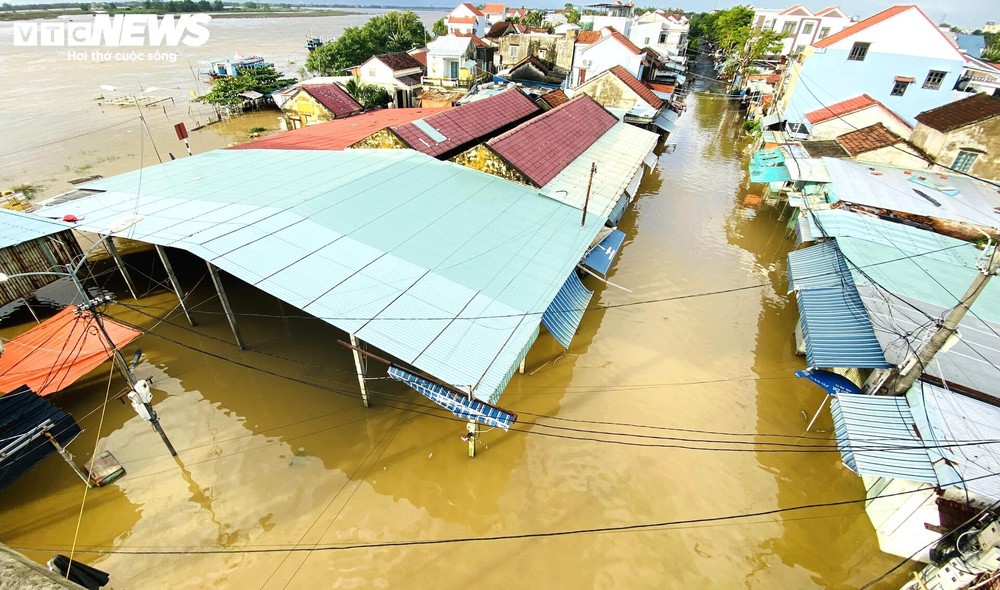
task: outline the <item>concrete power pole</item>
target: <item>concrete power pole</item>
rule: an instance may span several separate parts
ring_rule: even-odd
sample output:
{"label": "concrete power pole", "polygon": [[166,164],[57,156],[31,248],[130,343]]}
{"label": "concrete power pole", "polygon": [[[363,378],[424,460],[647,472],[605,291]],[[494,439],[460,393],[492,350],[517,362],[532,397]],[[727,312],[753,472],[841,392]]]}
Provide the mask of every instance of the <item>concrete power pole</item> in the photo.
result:
{"label": "concrete power pole", "polygon": [[957,330],[960,323],[979,295],[985,288],[989,280],[1000,267],[1000,245],[994,245],[992,255],[958,303],[947,315],[928,343],[917,355],[916,363],[902,374],[898,368],[893,369],[874,395],[889,395],[896,396],[905,395],[923,372],[923,368],[928,366],[930,362]]}

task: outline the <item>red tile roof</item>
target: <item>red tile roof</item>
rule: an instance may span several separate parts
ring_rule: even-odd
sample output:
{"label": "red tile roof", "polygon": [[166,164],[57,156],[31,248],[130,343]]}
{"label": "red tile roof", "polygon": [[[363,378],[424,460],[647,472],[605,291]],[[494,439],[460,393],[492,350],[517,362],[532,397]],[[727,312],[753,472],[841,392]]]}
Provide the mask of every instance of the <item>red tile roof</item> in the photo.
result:
{"label": "red tile roof", "polygon": [[918,122],[941,132],[947,132],[992,118],[1000,117],[1000,98],[985,94],[977,94],[921,113],[915,117]]}
{"label": "red tile roof", "polygon": [[362,106],[341,87],[335,83],[315,85],[305,85],[300,88],[309,94],[318,102],[330,111],[336,117],[340,117],[359,112],[363,110]]}
{"label": "red tile roof", "polygon": [[880,122],[839,136],[835,139],[852,157],[875,150],[895,145],[903,140]]}
{"label": "red tile roof", "polygon": [[638,95],[654,109],[658,109],[663,105],[663,101],[649,88],[633,76],[622,66],[617,65],[607,70],[619,79]]}
{"label": "red tile roof", "polygon": [[900,14],[912,8],[918,8],[914,5],[896,5],[852,25],[815,43],[814,46],[818,48],[825,48],[837,42],[852,36],[870,27]]}
{"label": "red tile roof", "polygon": [[617,119],[588,96],[583,95],[534,118],[510,131],[487,142],[488,146],[520,171],[538,187],[545,185],[617,123]]}
{"label": "red tile roof", "polygon": [[600,31],[592,31],[582,30],[578,32],[576,40],[578,44],[588,45],[593,44],[601,40],[602,37]]}
{"label": "red tile roof", "polygon": [[879,101],[866,94],[860,96],[827,106],[821,108],[806,114],[806,119],[812,124],[816,124],[862,110],[872,106],[877,106],[907,127],[912,128],[913,127],[897,114]]}
{"label": "red tile roof", "polygon": [[382,129],[436,114],[446,109],[410,108],[380,109],[349,117],[335,120],[257,139],[231,147],[230,149],[275,149],[298,150],[342,150]]}
{"label": "red tile roof", "polygon": [[616,40],[628,50],[637,55],[642,54],[642,50],[628,39],[625,35],[610,27],[608,27],[610,30],[610,36]]}
{"label": "red tile roof", "polygon": [[675,90],[675,85],[662,84],[658,83],[645,82],[644,84],[649,88],[654,91],[668,93],[672,94]]}
{"label": "red tile roof", "polygon": [[506,10],[506,5],[502,4],[492,3],[493,4],[488,3],[487,5],[486,3],[482,12],[486,14],[505,14]]}
{"label": "red tile roof", "polygon": [[821,108],[806,114],[806,118],[811,124],[815,124],[867,108],[876,104],[879,104],[877,100],[866,94],[827,106]]}
{"label": "red tile roof", "polygon": [[373,56],[377,59],[390,68],[393,72],[416,68],[424,68],[422,63],[406,52],[395,52],[393,53],[384,54]]}
{"label": "red tile roof", "polygon": [[474,45],[481,47],[489,47],[491,46],[473,33],[453,33],[454,36],[458,37],[471,38]]}
{"label": "red tile roof", "polygon": [[469,3],[464,3],[461,5],[465,7],[477,16],[484,16],[483,12],[482,12],[473,5]]}
{"label": "red tile roof", "polygon": [[539,98],[551,107],[556,107],[569,101],[569,100],[562,88],[553,90],[539,97]]}
{"label": "red tile roof", "polygon": [[415,51],[408,52],[410,55],[412,57],[422,65],[425,69],[427,65],[427,50],[417,50]]}
{"label": "red tile roof", "polygon": [[448,24],[473,24],[477,22],[477,17],[469,17],[453,16],[448,18]]}
{"label": "red tile roof", "polygon": [[[462,105],[424,118],[423,123],[417,124],[411,122],[391,127],[393,131],[415,150],[436,157],[446,158],[455,153],[482,142],[505,129],[518,124],[540,112],[541,108],[522,92],[516,89],[511,89],[490,97]],[[445,137],[444,141],[438,142],[422,129],[420,125],[428,125]]]}

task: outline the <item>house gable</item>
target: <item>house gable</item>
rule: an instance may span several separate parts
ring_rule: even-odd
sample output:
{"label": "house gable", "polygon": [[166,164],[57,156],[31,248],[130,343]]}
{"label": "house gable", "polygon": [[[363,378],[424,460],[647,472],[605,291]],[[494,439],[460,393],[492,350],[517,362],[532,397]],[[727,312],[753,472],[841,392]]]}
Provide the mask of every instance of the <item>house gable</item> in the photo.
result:
{"label": "house gable", "polygon": [[390,128],[382,129],[355,143],[350,146],[353,149],[410,149],[411,147],[394,132]]}
{"label": "house gable", "polygon": [[964,61],[964,57],[953,42],[915,5],[893,7],[857,23],[814,44],[815,48],[846,51],[850,51],[856,42],[871,43],[869,51],[900,55]]}
{"label": "house gable", "polygon": [[534,186],[527,177],[508,161],[485,144],[481,144],[452,157],[451,161],[463,166],[528,186]]}

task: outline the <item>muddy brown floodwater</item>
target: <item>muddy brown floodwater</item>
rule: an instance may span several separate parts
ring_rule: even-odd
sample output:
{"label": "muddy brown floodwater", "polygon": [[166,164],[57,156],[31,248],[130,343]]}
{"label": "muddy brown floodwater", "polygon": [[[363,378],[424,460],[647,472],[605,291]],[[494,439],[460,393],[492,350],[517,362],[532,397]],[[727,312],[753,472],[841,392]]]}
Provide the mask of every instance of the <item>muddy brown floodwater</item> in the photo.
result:
{"label": "muddy brown floodwater", "polygon": [[[130,300],[114,272],[98,264],[96,278],[122,300],[108,314],[151,330],[125,351],[144,350],[137,374],[154,379],[154,404],[180,458],[172,459],[154,433],[127,405],[101,402],[124,385],[107,364],[53,399],[86,428],[71,448],[81,463],[98,450],[110,450],[129,471],[125,478],[89,492],[58,457],[52,457],[0,493],[0,539],[39,561],[75,549],[78,558],[112,573],[112,588],[481,588],[524,587],[569,588],[857,588],[894,566],[899,559],[881,553],[861,503],[724,520],[691,521],[863,498],[862,481],[840,464],[828,411],[805,437],[806,417],[823,399],[819,389],[792,376],[804,363],[792,353],[795,306],[786,295],[785,256],[792,244],[776,211],[745,209],[747,143],[739,136],[739,119],[722,99],[692,96],[659,166],[640,186],[640,197],[620,225],[629,237],[609,279],[633,292],[599,287],[593,303],[608,307],[589,311],[566,355],[548,335],[541,336],[527,360],[527,374],[516,376],[499,403],[521,414],[515,432],[487,431],[477,459],[467,458],[462,425],[399,384],[376,379],[372,408],[361,406],[351,356],[333,342],[344,334],[228,277],[224,277],[250,350],[237,350],[201,262],[178,253],[175,263],[195,305],[196,328],[188,327],[162,283],[162,270],[150,251],[127,257],[148,295]],[[29,327],[17,313],[4,321],[0,335],[9,338]],[[905,567],[876,587],[897,588],[912,567]]]}

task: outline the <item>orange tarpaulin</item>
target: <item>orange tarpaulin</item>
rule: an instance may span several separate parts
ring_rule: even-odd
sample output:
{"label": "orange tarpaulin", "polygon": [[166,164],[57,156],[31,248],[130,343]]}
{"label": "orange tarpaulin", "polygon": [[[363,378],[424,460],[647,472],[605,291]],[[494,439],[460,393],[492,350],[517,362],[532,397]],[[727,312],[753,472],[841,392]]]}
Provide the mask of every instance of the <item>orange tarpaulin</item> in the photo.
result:
{"label": "orange tarpaulin", "polygon": [[[46,396],[64,389],[111,357],[111,351],[91,312],[74,313],[75,307],[71,306],[5,344],[3,353],[0,357],[0,395],[10,392],[22,385],[26,385],[40,396]],[[104,327],[118,349],[126,345],[139,336],[140,332],[102,316]]]}

